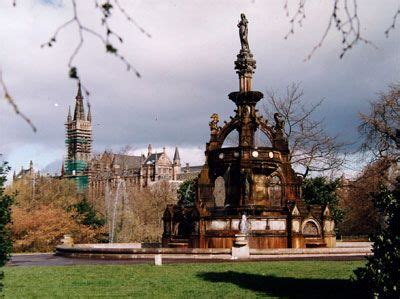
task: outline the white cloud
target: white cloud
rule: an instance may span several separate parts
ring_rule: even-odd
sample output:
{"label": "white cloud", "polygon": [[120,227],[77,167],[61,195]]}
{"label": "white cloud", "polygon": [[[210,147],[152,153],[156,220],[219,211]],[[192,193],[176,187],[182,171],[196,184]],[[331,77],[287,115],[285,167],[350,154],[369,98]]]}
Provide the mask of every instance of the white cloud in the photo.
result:
{"label": "white cloud", "polygon": [[[388,40],[383,33],[390,22],[398,1],[365,1],[360,7],[360,17],[366,36],[378,44],[379,50],[360,44],[339,61],[340,37],[334,32],[310,62],[304,63],[303,59],[318,41],[326,23],[331,3],[308,2],[309,10],[303,27],[286,41],[282,38],[290,27],[281,1],[126,1],[122,2],[138,23],[153,35],[149,39],[115,12],[116,19],[111,23],[126,40],[120,49],[142,74],[142,79],[138,79],[131,73],[127,73],[118,59],[106,54],[100,42],[92,37],[86,36],[85,44],[76,60],[86,86],[90,89],[94,123],[94,148],[99,151],[107,147],[119,148],[129,143],[138,148],[145,148],[148,143],[171,148],[178,145],[191,164],[202,151],[209,135],[207,122],[211,113],[218,112],[223,120],[233,113],[233,105],[227,98],[227,94],[238,86],[233,64],[240,45],[236,24],[241,11],[248,15],[250,45],[257,61],[254,87],[264,92],[266,88],[282,89],[293,81],[302,81],[309,102],[325,98],[325,107],[320,111],[332,133],[347,132],[351,140],[356,134],[357,111],[366,109],[367,101],[374,98],[374,93],[385,89],[388,84],[398,79],[400,43],[399,31],[394,31]],[[64,121],[67,113],[68,105],[72,105],[76,90],[75,82],[67,78],[67,61],[78,41],[76,28],[71,27],[61,32],[53,48],[40,49],[40,44],[47,41],[56,28],[72,15],[70,1],[17,1],[16,9],[7,0],[0,3],[0,20],[2,44],[0,51],[0,66],[10,90],[24,112],[30,116],[39,129],[37,135],[3,102],[0,106],[0,152],[16,166],[27,163],[28,155],[44,164],[58,158],[64,151]],[[94,13],[92,1],[78,1],[80,17],[89,26],[99,29],[99,13]],[[40,151],[40,155],[35,157],[34,151]],[[25,147],[33,150],[22,151]]]}

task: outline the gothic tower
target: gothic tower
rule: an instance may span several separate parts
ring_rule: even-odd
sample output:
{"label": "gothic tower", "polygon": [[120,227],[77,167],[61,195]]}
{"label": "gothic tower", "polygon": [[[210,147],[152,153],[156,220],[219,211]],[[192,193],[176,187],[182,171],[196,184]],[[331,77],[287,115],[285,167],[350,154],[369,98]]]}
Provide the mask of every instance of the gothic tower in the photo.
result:
{"label": "gothic tower", "polygon": [[88,173],[88,164],[91,154],[92,134],[91,115],[90,106],[88,106],[88,111],[87,116],[85,116],[82,92],[80,82],[78,85],[78,90],[76,98],[74,113],[72,118],[70,108],[69,108],[66,125],[66,136],[67,156],[65,162],[65,177],[75,179],[77,184],[77,188],[82,191],[86,189],[89,180]]}

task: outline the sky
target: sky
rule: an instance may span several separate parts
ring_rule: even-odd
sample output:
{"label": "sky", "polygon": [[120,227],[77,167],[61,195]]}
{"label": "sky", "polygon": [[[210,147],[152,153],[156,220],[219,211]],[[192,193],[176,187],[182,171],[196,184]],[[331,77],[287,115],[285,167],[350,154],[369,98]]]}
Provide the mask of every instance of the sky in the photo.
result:
{"label": "sky", "polygon": [[[341,36],[332,29],[322,47],[305,63],[304,58],[319,41],[328,22],[332,1],[306,1],[306,17],[301,28],[296,27],[294,34],[284,39],[291,26],[284,10],[284,1],[233,0],[209,1],[178,1],[174,0],[140,1],[119,1],[137,23],[150,34],[150,39],[115,10],[110,25],[125,40],[117,49],[141,73],[141,79],[129,72],[121,61],[105,52],[104,47],[95,37],[85,34],[85,41],[73,64],[79,68],[83,84],[89,89],[93,120],[93,146],[96,153],[110,148],[117,151],[129,144],[135,154],[145,153],[149,142],[159,151],[165,146],[172,157],[175,145],[179,147],[183,163],[199,164],[203,162],[205,144],[209,138],[209,116],[216,111],[223,121],[233,114],[234,104],[228,100],[227,94],[238,89],[238,80],[233,65],[240,47],[237,25],[240,13],[244,12],[249,20],[249,43],[257,63],[252,89],[264,92],[270,89],[282,94],[292,82],[300,82],[303,89],[305,105],[324,99],[323,105],[318,111],[318,117],[323,118],[328,132],[349,141],[357,141],[358,113],[368,111],[368,103],[390,84],[399,81],[400,67],[400,31],[397,27],[386,39],[384,31],[389,27],[398,4],[397,0],[359,0],[359,14],[362,35],[373,42],[377,48],[360,43],[340,60]],[[68,78],[68,61],[80,38],[75,25],[63,28],[52,48],[41,48],[40,45],[49,39],[57,28],[72,16],[71,2],[67,0],[19,0],[14,8],[11,1],[0,1],[0,32],[2,43],[0,50],[0,65],[5,83],[21,109],[33,122],[38,130],[35,134],[24,121],[16,115],[4,99],[0,100],[0,152],[17,172],[21,166],[27,167],[31,159],[36,169],[42,169],[51,164],[59,164],[65,154],[65,122],[69,105],[73,106],[76,93],[76,82]],[[79,18],[87,26],[101,33],[100,14],[94,9],[92,1],[77,0]],[[289,9],[294,10],[298,1],[289,1]]]}

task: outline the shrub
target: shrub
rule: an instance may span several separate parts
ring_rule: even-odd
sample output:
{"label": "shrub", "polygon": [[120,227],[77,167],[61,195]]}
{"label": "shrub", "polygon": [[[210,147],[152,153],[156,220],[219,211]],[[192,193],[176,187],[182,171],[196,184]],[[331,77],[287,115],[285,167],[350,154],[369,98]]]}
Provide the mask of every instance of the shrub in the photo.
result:
{"label": "shrub", "polygon": [[375,205],[379,211],[383,214],[385,220],[384,224],[376,235],[372,237],[373,245],[373,256],[368,258],[368,262],[365,268],[358,268],[355,272],[358,281],[365,289],[369,291],[369,295],[378,298],[400,298],[400,221],[400,177],[397,182],[395,191],[389,191],[386,187],[382,186],[379,192],[374,195],[375,201]]}
{"label": "shrub", "polygon": [[[11,221],[11,207],[13,200],[13,196],[4,194],[4,184],[6,181],[6,175],[10,169],[5,161],[0,164],[0,267],[3,267],[8,260],[9,260],[12,247],[11,234],[10,230],[9,225]],[[3,271],[0,271],[0,292],[2,291],[3,285],[2,281],[4,275]]]}

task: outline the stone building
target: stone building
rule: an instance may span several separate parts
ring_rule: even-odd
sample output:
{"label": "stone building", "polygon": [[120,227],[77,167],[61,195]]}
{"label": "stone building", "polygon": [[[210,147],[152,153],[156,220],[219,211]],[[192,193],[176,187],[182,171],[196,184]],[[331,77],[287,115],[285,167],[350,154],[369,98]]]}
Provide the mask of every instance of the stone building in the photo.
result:
{"label": "stone building", "polygon": [[180,171],[180,162],[179,153],[177,148],[175,149],[175,153],[173,161],[171,161],[166,152],[165,147],[164,147],[162,152],[155,152],[153,153],[151,144],[150,146],[149,144],[147,156],[143,162],[140,169],[141,179],[141,185],[144,187],[151,185],[151,184],[160,180],[167,180],[169,181],[176,180],[176,176]]}
{"label": "stone building", "polygon": [[33,162],[34,161],[30,160],[29,167],[26,169],[25,170],[23,166],[21,166],[21,169],[17,174],[15,170],[14,169],[13,177],[13,181],[22,180],[31,181],[36,179],[40,177],[41,175],[39,171],[35,171],[33,166]]}
{"label": "stone building", "polygon": [[[195,206],[189,207],[174,205],[167,206],[163,218],[164,222],[163,247],[232,248],[238,235],[245,234],[250,248],[282,248],[291,247],[295,248],[319,246],[335,246],[334,224],[328,207],[319,205],[307,206],[301,197],[300,187],[302,180],[294,171],[290,163],[288,141],[284,134],[284,121],[279,114],[275,113],[275,122],[271,124],[259,114],[256,105],[264,96],[261,92],[252,90],[252,78],[256,65],[247,40],[247,20],[243,13],[238,25],[242,47],[235,62],[235,68],[239,78],[239,91],[229,93],[229,99],[236,104],[235,115],[220,127],[218,114],[211,115],[210,130],[210,140],[206,145],[206,161],[198,177]],[[236,132],[239,137],[237,146],[223,146],[231,132]],[[257,146],[255,134],[263,134],[269,141],[269,145]]]}
{"label": "stone building", "polygon": [[121,181],[128,188],[138,187],[142,188],[151,186],[160,181],[167,181],[175,184],[179,184],[184,180],[196,177],[199,173],[201,167],[191,167],[187,164],[185,168],[181,168],[180,156],[178,148],[175,148],[174,158],[171,160],[164,147],[161,152],[153,152],[152,146],[148,145],[148,154],[139,156],[124,154],[117,154],[107,151],[92,158],[89,164],[89,196],[92,200],[104,197],[106,190],[117,187]]}

